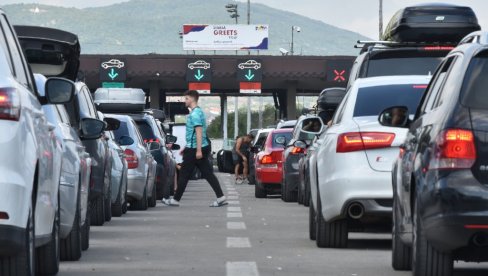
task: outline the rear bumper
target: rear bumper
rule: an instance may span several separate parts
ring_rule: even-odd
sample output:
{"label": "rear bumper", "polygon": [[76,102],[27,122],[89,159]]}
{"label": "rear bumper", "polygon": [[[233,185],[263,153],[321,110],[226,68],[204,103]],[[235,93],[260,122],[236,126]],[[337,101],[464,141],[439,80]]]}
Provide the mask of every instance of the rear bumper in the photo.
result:
{"label": "rear bumper", "polygon": [[14,255],[20,252],[25,248],[26,238],[26,230],[27,229],[8,225],[0,225],[0,255],[7,256]]}
{"label": "rear bumper", "polygon": [[279,167],[275,168],[272,168],[262,167],[261,166],[256,168],[256,180],[262,183],[279,184],[283,183],[282,182],[282,172],[280,168]]}
{"label": "rear bumper", "polygon": [[132,175],[128,175],[127,192],[127,196],[132,200],[138,200],[142,199],[146,185],[147,179],[144,177],[136,176]]}

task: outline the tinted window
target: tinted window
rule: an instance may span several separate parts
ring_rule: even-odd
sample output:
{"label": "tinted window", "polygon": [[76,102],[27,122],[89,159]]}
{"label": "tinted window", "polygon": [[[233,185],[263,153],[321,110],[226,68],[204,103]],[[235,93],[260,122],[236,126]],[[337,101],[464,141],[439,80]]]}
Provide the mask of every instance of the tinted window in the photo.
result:
{"label": "tinted window", "polygon": [[118,129],[114,131],[115,139],[115,140],[119,140],[122,136],[129,136],[130,138],[130,135],[127,123],[128,122],[120,121],[120,125],[119,129]]}
{"label": "tinted window", "polygon": [[155,139],[156,138],[154,134],[150,125],[145,121],[136,121],[136,123],[141,134],[144,140],[153,139]]}
{"label": "tinted window", "polygon": [[263,132],[265,133],[260,133],[260,134],[254,145],[256,147],[263,147],[264,144],[269,133],[267,132]]}
{"label": "tinted window", "polygon": [[290,132],[286,132],[288,133],[274,133],[272,139],[272,146],[273,148],[278,147],[282,147],[282,145],[278,144],[275,142],[278,137],[285,137],[285,146],[290,141],[292,137],[292,133]]}
{"label": "tinted window", "polygon": [[76,109],[76,102],[78,102],[78,100],[76,97],[70,102],[65,104],[64,106],[69,116],[69,120],[71,125],[77,127],[78,125],[79,115]]}
{"label": "tinted window", "polygon": [[15,75],[15,74],[12,62],[13,64],[13,62],[11,58],[9,48],[6,41],[4,34],[3,29],[0,21],[0,46],[1,46],[6,57],[7,62],[8,62],[11,73]]}
{"label": "tinted window", "polygon": [[366,73],[366,77],[384,76],[405,75],[425,75],[432,74],[436,69],[443,57],[418,57],[416,58],[400,58],[378,59],[369,60],[368,68]]}
{"label": "tinted window", "polygon": [[488,109],[488,95],[487,91],[488,83],[488,53],[483,53],[483,56],[473,58],[467,70],[463,84],[462,90],[461,94],[462,104],[468,107],[478,109]]}
{"label": "tinted window", "polygon": [[359,89],[354,111],[354,117],[367,116],[377,116],[385,109],[392,106],[407,106],[409,110],[410,114],[414,114],[425,90],[426,86],[425,84],[416,85],[410,84],[405,85],[387,85],[383,86],[367,87]]}

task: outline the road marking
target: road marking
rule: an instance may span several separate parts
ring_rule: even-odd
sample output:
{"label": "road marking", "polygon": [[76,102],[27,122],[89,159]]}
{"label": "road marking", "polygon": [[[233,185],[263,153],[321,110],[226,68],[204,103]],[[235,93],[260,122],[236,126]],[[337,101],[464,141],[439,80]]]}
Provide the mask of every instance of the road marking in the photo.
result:
{"label": "road marking", "polygon": [[228,194],[231,195],[238,195],[238,192],[236,191],[228,191]]}
{"label": "road marking", "polygon": [[226,275],[229,276],[259,276],[259,274],[256,262],[227,262],[226,265]]}
{"label": "road marking", "polygon": [[232,230],[246,230],[246,226],[244,222],[227,222],[227,229]]}
{"label": "road marking", "polygon": [[236,189],[234,188],[227,188],[228,191],[236,191]]}
{"label": "road marking", "polygon": [[240,212],[242,211],[241,208],[242,207],[227,207],[227,211],[230,212]]}
{"label": "road marking", "polygon": [[251,246],[251,244],[249,238],[245,237],[227,237],[227,241],[226,244],[227,248],[250,248]]}
{"label": "road marking", "polygon": [[227,214],[227,218],[241,218],[243,217],[242,213],[238,212],[228,212]]}
{"label": "road marking", "polygon": [[231,205],[239,205],[240,203],[240,201],[229,201],[227,202]]}
{"label": "road marking", "polygon": [[226,197],[228,198],[226,199],[231,200],[236,200],[240,198],[236,195],[230,195]]}

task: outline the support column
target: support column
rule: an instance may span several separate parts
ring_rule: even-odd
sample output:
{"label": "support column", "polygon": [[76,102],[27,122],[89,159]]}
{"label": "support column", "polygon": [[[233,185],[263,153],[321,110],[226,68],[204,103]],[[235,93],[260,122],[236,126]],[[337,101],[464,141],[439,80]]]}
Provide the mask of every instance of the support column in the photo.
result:
{"label": "support column", "polygon": [[149,93],[151,101],[150,102],[150,108],[158,109],[160,108],[159,103],[160,105],[160,82],[158,81],[152,81],[154,80],[150,81],[150,89]]}
{"label": "support column", "polygon": [[220,97],[221,117],[221,125],[223,136],[223,144],[224,146],[227,145],[228,135],[228,119],[227,100],[227,96],[222,96]]}
{"label": "support column", "polygon": [[263,97],[259,97],[259,113],[258,124],[258,128],[261,129],[263,128]]}
{"label": "support column", "polygon": [[295,83],[289,83],[288,86],[286,93],[286,112],[287,120],[295,120],[297,117],[296,96],[297,94],[297,87]]}
{"label": "support column", "polygon": [[252,126],[251,125],[251,98],[249,95],[247,98],[247,133],[246,131],[247,135],[250,131]]}

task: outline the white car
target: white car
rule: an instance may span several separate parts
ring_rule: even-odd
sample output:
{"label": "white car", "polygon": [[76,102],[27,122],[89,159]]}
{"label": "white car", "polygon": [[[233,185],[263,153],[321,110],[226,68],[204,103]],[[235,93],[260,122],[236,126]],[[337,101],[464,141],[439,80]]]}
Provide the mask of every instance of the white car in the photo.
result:
{"label": "white car", "polygon": [[0,27],[4,30],[0,34],[0,150],[2,154],[0,158],[0,225],[0,271],[5,275],[56,274],[59,267],[59,215],[58,190],[61,165],[55,162],[55,156],[61,152],[61,147],[57,145],[53,132],[54,126],[48,123],[42,109],[41,102],[59,104],[71,100],[73,96],[74,84],[70,81],[58,79],[49,79],[46,83],[46,98],[41,98],[35,89],[35,83],[16,36],[6,18],[4,13],[0,8],[0,16],[5,20],[0,21]]}
{"label": "white car", "polygon": [[[335,247],[339,248],[347,246],[349,228],[364,231],[376,227],[391,228],[392,193],[391,172],[393,163],[400,151],[400,145],[405,141],[407,129],[384,127],[378,123],[378,116],[385,108],[393,106],[408,106],[411,113],[415,112],[430,78],[429,76],[391,76],[362,79],[358,79],[349,90],[335,114],[331,125],[318,141],[316,168],[309,171],[315,174],[311,183],[311,215],[316,214],[315,222],[309,225],[316,227],[316,242],[319,247]],[[406,120],[409,114],[399,114],[391,120]]]}

